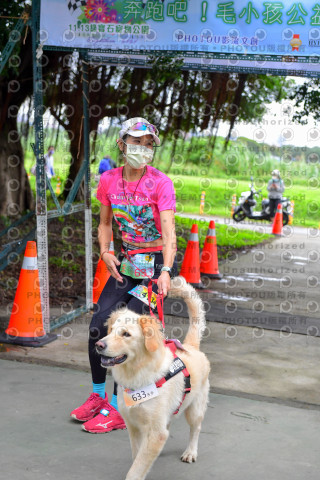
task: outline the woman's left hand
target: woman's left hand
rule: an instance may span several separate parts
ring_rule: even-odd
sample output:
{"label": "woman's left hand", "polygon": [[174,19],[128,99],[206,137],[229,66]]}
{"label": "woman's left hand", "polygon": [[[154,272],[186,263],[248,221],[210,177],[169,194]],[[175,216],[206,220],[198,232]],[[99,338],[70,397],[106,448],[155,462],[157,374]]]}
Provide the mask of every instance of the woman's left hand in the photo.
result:
{"label": "woman's left hand", "polygon": [[169,273],[165,271],[163,271],[160,275],[158,279],[157,285],[158,287],[158,293],[163,295],[165,297],[170,289],[171,283],[170,284],[171,281]]}

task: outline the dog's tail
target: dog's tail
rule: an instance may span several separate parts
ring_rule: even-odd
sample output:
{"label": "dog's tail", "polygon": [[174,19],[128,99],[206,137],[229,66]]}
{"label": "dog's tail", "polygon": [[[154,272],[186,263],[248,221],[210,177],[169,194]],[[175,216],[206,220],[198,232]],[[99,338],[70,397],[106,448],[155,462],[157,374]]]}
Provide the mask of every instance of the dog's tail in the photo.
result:
{"label": "dog's tail", "polygon": [[184,299],[187,305],[190,324],[187,334],[184,340],[184,343],[191,345],[199,349],[201,338],[205,329],[206,323],[203,303],[200,297],[194,288],[189,284],[186,281],[181,275],[171,280],[171,288],[168,294],[169,297],[180,298]]}

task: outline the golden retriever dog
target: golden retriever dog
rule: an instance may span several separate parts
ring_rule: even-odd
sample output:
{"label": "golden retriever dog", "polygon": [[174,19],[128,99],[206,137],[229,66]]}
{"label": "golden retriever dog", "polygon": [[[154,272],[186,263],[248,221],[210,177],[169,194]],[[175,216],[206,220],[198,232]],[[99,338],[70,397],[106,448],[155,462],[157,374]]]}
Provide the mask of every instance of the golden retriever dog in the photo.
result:
{"label": "golden retriever dog", "polygon": [[[174,356],[172,352],[164,343],[164,338],[159,321],[154,317],[146,315],[139,315],[127,309],[116,310],[108,319],[108,335],[97,342],[96,347],[101,357],[101,363],[105,368],[112,367],[112,374],[118,385],[118,402],[119,410],[125,421],[129,433],[132,452],[133,463],[125,480],[144,480],[152,465],[162,450],[169,435],[169,427],[175,411],[180,407],[179,416],[183,410],[190,429],[190,436],[188,445],[181,457],[182,462],[192,463],[197,460],[198,440],[202,423],[208,402],[210,364],[205,355],[199,350],[200,340],[205,328],[205,318],[203,304],[195,289],[185,281],[183,277],[175,277],[171,282],[170,297],[183,298],[187,304],[190,325],[181,349],[176,350],[176,355],[183,361],[190,375],[191,389],[183,401],[185,386],[185,374],[181,371],[163,383],[159,389],[154,384],[167,375],[173,362]],[[134,404],[139,398],[143,403]]]}

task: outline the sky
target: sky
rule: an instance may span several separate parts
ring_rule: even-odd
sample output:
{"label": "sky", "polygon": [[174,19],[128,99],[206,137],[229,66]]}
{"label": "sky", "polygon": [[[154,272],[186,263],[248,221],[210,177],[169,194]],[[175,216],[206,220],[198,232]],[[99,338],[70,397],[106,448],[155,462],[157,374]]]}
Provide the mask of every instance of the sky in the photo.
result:
{"label": "sky", "polygon": [[[288,145],[313,147],[319,145],[320,137],[320,126],[317,126],[311,117],[307,125],[299,125],[292,122],[292,117],[295,111],[294,101],[284,100],[280,103],[274,102],[268,105],[266,113],[260,125],[237,123],[234,128],[232,137],[235,141],[238,136],[244,136],[256,141],[278,146]],[[229,131],[229,127],[228,123],[224,122],[219,125],[218,135],[225,137]],[[298,84],[303,84],[309,80],[301,77],[288,77],[288,79],[292,79]]]}

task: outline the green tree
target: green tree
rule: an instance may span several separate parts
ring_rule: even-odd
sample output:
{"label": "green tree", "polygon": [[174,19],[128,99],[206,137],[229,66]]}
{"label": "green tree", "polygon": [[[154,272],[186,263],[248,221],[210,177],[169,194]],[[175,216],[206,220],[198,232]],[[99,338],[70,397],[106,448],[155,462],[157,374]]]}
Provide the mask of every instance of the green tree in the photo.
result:
{"label": "green tree", "polygon": [[[181,70],[181,60],[155,56],[150,58],[150,68],[139,68],[93,64],[89,66],[89,95],[90,131],[96,135],[99,122],[106,117],[123,121],[128,117],[142,116],[161,127],[165,139],[172,140],[172,159],[174,155],[177,141],[189,132],[199,135],[205,130],[212,133],[212,148],[214,148],[215,130],[219,120],[230,122],[230,132],[226,139],[227,146],[233,126],[239,120],[251,122],[262,118],[264,112],[261,107],[288,94],[291,84],[282,78],[249,74],[224,73]],[[18,125],[19,110],[26,100],[32,97],[33,82],[31,36],[30,27],[18,41],[12,58],[7,64],[0,76],[0,105],[1,109],[0,124],[0,215],[17,215],[35,206],[23,162],[24,157]],[[45,51],[43,56],[44,104],[67,134],[69,138],[70,167],[63,195],[67,195],[83,161],[82,112],[82,80],[81,63],[77,55],[58,51]],[[20,17],[25,9],[30,10],[30,1],[12,1],[0,0],[0,15],[10,17]],[[4,48],[17,19],[0,19],[0,49]],[[12,179],[19,188],[14,189]],[[30,123],[28,118],[26,124],[27,131]],[[13,92],[13,85],[20,87]]]}
{"label": "green tree", "polygon": [[[8,216],[15,216],[21,214],[25,209],[34,209],[34,202],[24,165],[24,158],[17,121],[19,109],[28,96],[32,95],[32,68],[30,28],[25,38],[25,29],[22,33],[21,40],[16,43],[15,48],[0,76],[0,194],[0,214]],[[0,13],[2,17],[19,17],[17,18],[0,18],[0,49],[2,53],[11,35],[14,35],[14,26],[25,10],[30,13],[29,2],[0,0]]]}
{"label": "green tree", "polygon": [[289,98],[295,102],[295,107],[297,107],[293,119],[297,121],[302,124],[307,124],[310,119],[310,115],[317,123],[320,119],[320,79],[313,78],[301,85],[294,87],[292,92]]}

